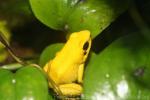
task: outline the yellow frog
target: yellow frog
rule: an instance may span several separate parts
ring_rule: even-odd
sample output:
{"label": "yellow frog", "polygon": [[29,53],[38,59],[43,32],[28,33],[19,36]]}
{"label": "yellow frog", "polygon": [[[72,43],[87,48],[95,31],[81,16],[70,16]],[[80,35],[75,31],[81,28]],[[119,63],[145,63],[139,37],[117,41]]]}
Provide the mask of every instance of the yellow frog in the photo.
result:
{"label": "yellow frog", "polygon": [[[58,87],[60,91],[61,91],[63,95],[80,95],[82,92],[82,85],[83,79],[84,65],[90,50],[91,46],[91,41],[90,32],[87,30],[83,30],[85,31],[76,32],[71,34],[67,42],[62,49],[62,50],[57,53],[54,59],[50,61],[44,66],[44,70],[48,75],[54,82]],[[50,87],[52,88],[51,84]]]}

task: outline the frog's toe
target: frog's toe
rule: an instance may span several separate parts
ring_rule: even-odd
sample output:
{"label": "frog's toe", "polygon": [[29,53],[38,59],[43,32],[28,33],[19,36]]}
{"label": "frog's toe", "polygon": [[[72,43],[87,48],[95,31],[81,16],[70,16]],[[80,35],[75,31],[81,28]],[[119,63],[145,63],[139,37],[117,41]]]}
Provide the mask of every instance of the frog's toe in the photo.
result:
{"label": "frog's toe", "polygon": [[78,84],[74,83],[69,83],[71,84],[64,84],[59,86],[60,89],[64,96],[65,95],[81,95],[82,91],[82,86]]}

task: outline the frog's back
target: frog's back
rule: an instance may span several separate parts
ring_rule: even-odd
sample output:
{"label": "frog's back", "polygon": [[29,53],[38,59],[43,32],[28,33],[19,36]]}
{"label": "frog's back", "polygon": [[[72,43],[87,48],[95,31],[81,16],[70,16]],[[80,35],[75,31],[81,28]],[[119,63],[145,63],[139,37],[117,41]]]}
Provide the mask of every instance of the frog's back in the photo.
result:
{"label": "frog's back", "polygon": [[51,65],[50,74],[51,77],[55,82],[57,84],[70,83],[76,80],[77,78],[78,68],[78,64],[77,64],[70,62],[66,61],[66,62],[63,61],[55,62],[55,60],[53,60]]}
{"label": "frog's back", "polygon": [[[60,52],[58,52],[54,59],[51,61],[50,68],[50,73],[49,73],[51,77],[55,82],[56,84],[69,83],[74,81],[77,80],[78,70],[80,65],[84,63],[86,59],[89,52],[91,46],[91,42],[90,33],[89,31],[82,31],[80,32],[72,33],[67,42],[64,46]],[[88,42],[88,46],[87,44]]]}

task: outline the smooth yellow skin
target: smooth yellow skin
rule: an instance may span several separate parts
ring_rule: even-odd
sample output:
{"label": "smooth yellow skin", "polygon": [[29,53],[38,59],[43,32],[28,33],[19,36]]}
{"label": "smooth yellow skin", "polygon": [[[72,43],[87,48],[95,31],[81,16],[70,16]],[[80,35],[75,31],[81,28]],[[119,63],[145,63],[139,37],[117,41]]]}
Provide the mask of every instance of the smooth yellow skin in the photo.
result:
{"label": "smooth yellow skin", "polygon": [[[54,82],[59,88],[63,94],[64,95],[80,95],[82,92],[82,88],[81,84],[83,81],[84,64],[86,60],[90,50],[91,46],[91,41],[90,32],[87,30],[83,30],[85,31],[76,32],[71,34],[67,42],[62,49],[62,50],[57,53],[54,59],[48,62],[44,67],[44,69],[48,75]],[[88,42],[88,46],[84,43]],[[53,88],[51,85],[49,86],[52,88]]]}

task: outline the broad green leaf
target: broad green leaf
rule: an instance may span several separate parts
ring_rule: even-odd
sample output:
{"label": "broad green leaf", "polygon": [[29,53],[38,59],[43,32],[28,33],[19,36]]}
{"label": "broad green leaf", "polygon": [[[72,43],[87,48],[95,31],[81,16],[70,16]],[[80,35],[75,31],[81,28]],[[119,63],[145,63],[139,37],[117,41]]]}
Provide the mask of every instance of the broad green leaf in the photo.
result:
{"label": "broad green leaf", "polygon": [[39,62],[42,67],[44,67],[45,64],[49,61],[54,58],[57,52],[61,49],[64,44],[62,43],[56,43],[58,44],[54,44],[49,46],[45,49],[44,50],[41,55],[40,60]]}
{"label": "broad green leaf", "polygon": [[149,78],[150,74],[150,47],[149,42],[147,42],[144,38],[139,35],[135,34],[131,35],[129,35],[121,38],[114,42],[104,50],[100,53],[96,55],[97,54],[92,54],[92,55],[86,68],[84,80],[84,94],[83,99],[92,100],[146,100],[150,98],[150,82]]}
{"label": "broad green leaf", "polygon": [[[46,78],[43,72],[37,68],[31,65],[32,66],[28,65],[24,66],[25,65],[20,65],[19,66],[23,68],[20,68],[16,67],[16,69],[12,71],[2,68],[0,68],[0,94],[1,100],[54,100],[50,94],[49,95],[48,83]],[[15,65],[5,65],[8,68],[14,66],[15,68]],[[18,65],[17,63],[16,66],[18,66]]]}
{"label": "broad green leaf", "polygon": [[92,35],[92,37],[95,37],[96,36],[102,31],[112,22],[122,13],[127,9],[130,3],[129,0],[122,2],[122,0],[30,0],[31,7],[36,17],[42,22],[46,25],[54,29],[66,31],[71,33],[71,32],[83,30],[87,29],[91,31]]}

